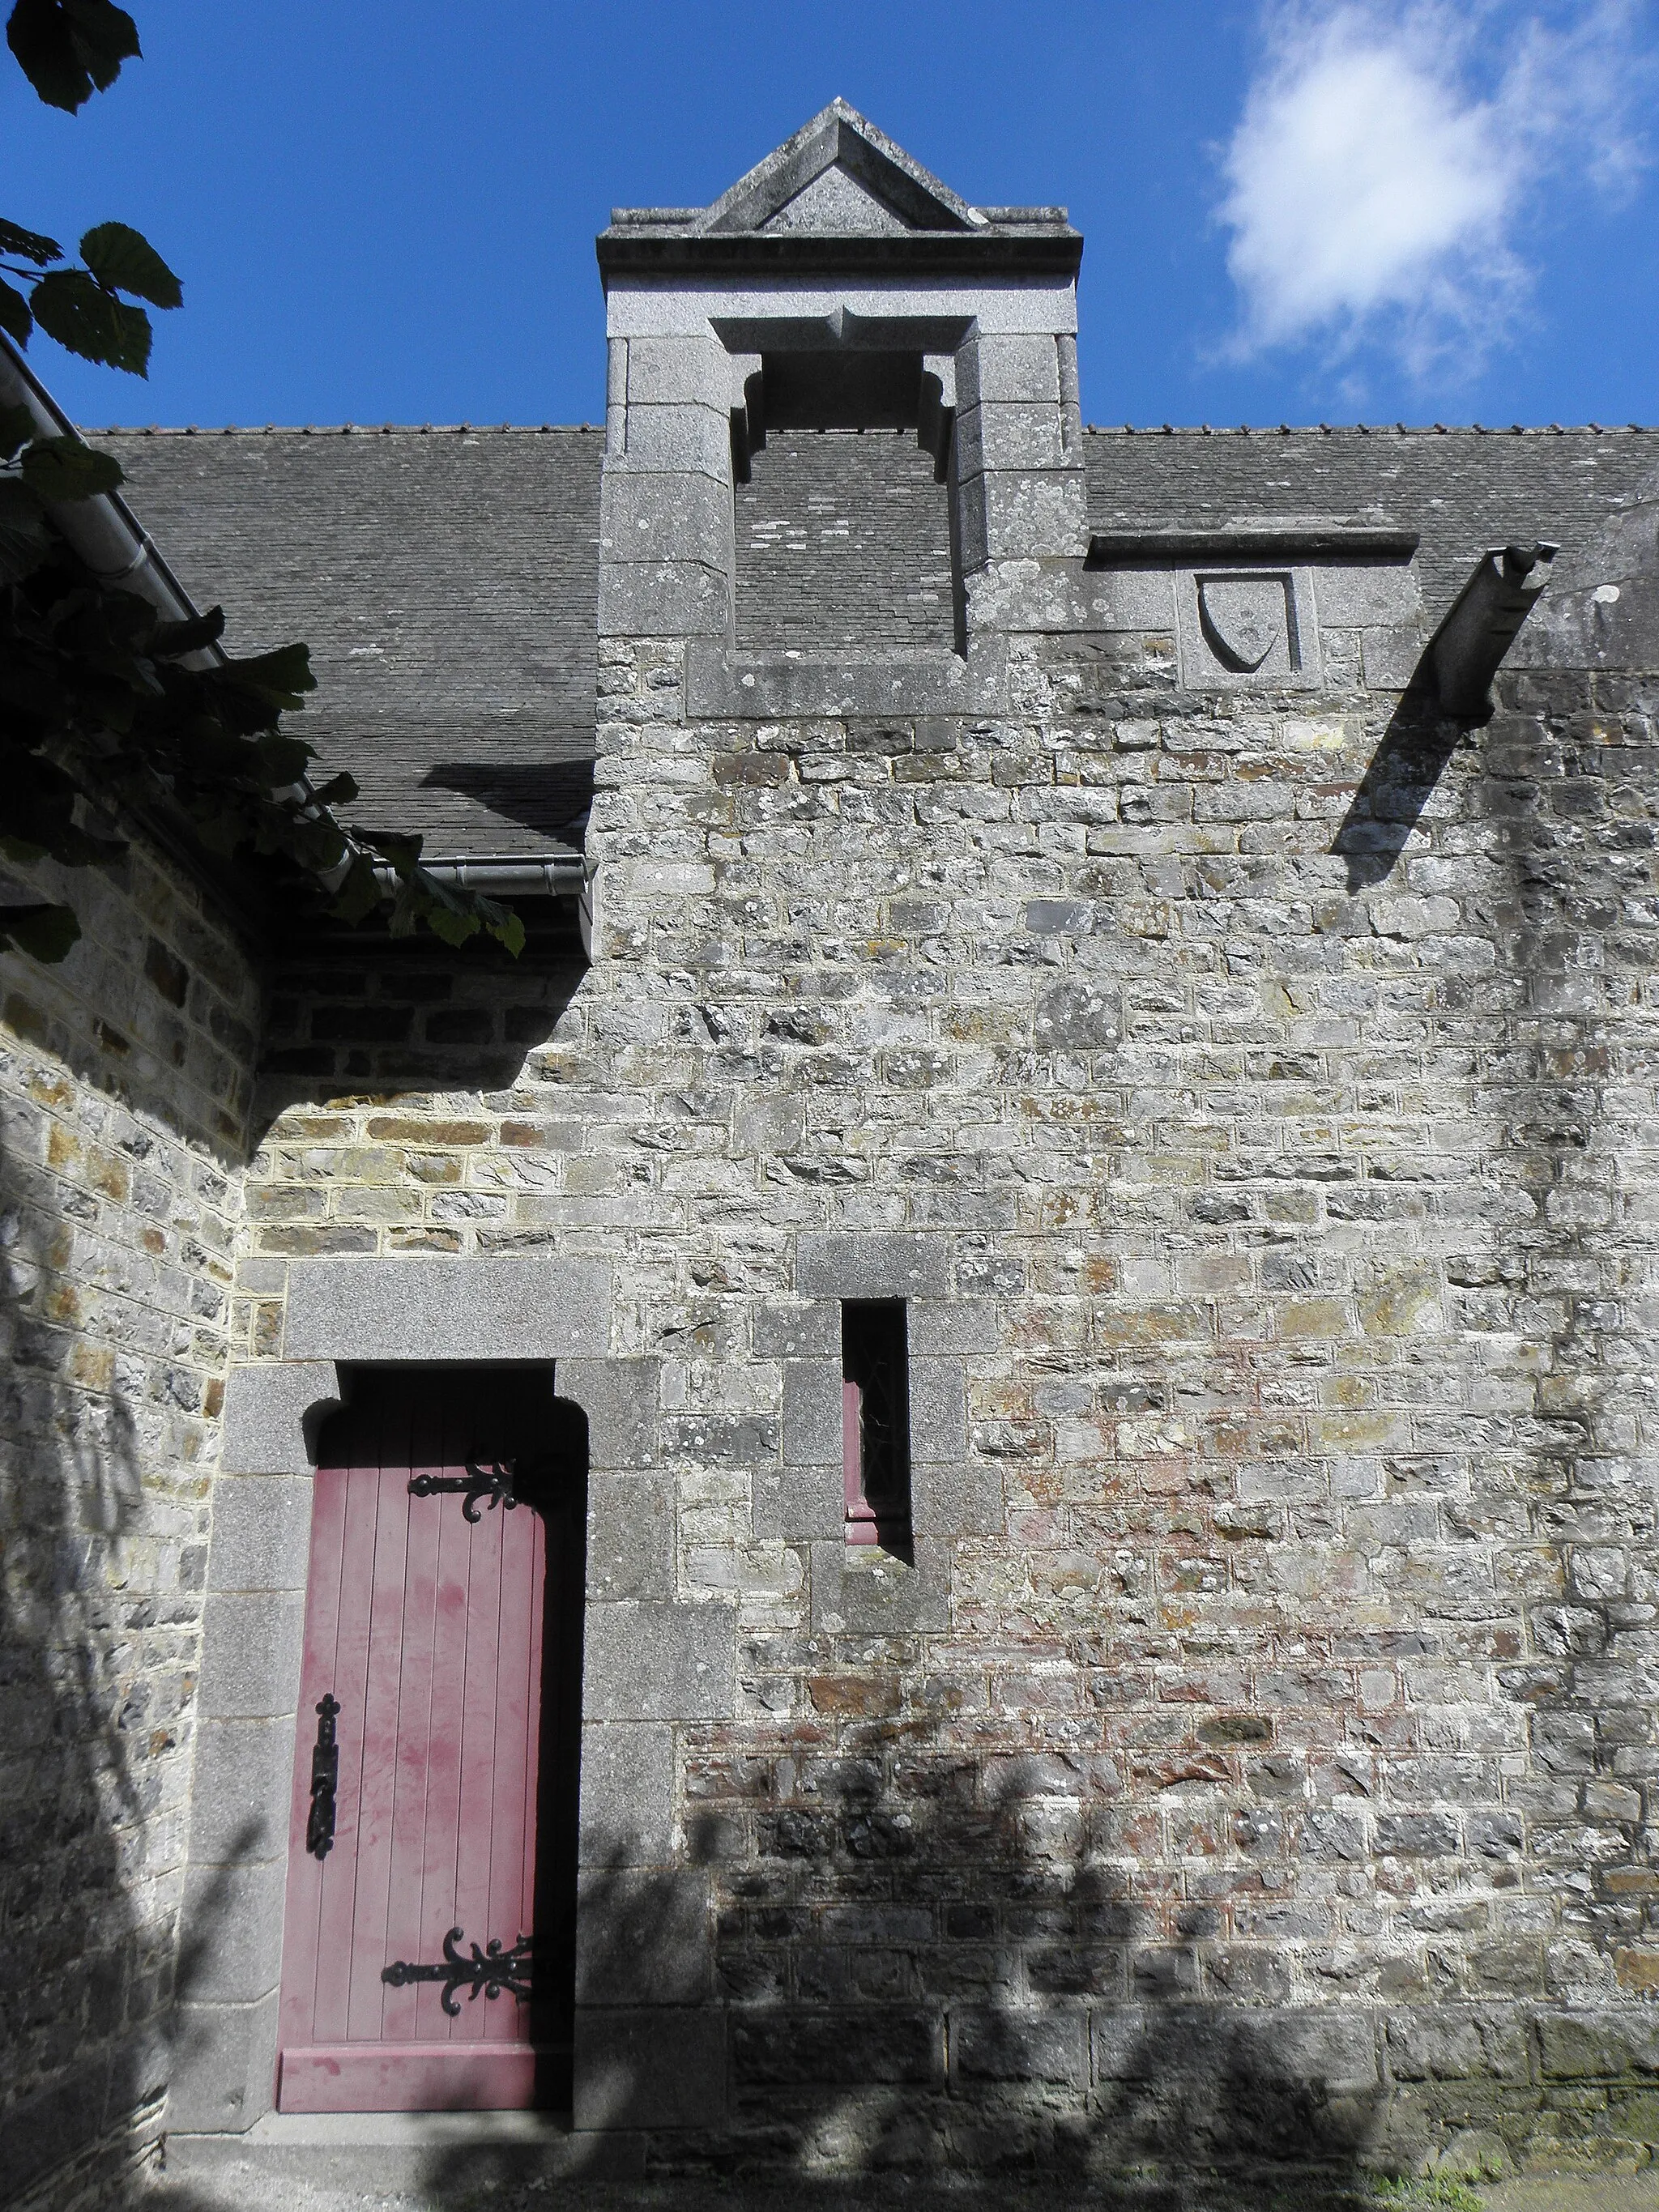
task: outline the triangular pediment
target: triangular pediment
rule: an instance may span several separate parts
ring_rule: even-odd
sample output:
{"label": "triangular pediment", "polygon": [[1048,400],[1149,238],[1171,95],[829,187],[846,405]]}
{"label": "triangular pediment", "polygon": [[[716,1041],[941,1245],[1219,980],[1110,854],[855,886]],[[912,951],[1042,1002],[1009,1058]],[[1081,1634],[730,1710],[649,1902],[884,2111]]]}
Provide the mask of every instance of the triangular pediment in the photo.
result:
{"label": "triangular pediment", "polygon": [[878,236],[918,232],[965,232],[983,228],[986,219],[842,100],[837,99],[705,210],[694,227],[699,234],[787,233],[842,236]]}

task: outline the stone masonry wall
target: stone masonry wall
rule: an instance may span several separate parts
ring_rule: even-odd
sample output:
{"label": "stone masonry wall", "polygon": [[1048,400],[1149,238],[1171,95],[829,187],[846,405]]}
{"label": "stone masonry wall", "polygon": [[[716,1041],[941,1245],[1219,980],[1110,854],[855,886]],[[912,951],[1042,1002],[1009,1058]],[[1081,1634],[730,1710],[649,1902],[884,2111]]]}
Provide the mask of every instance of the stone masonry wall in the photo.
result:
{"label": "stone masonry wall", "polygon": [[747,649],[844,647],[858,651],[951,651],[956,638],[947,490],[913,431],[774,431],[751,459],[751,480],[735,488],[735,619],[738,644]]}
{"label": "stone masonry wall", "polygon": [[114,2168],[153,2148],[167,2073],[166,2027],[175,1979],[213,1434],[222,1391],[240,1174],[256,1040],[258,994],[243,952],[171,867],[137,844],[108,872],[22,871],[76,906],[85,934],[61,967],[0,957],[0,1282],[3,1282],[3,1421],[0,1423],[0,1603],[6,1671],[0,1747],[0,1934],[9,1990],[0,2029],[0,2155],[9,2202],[68,2160],[94,2202],[106,2202]]}
{"label": "stone masonry wall", "polygon": [[[1516,676],[1491,726],[1460,742],[1376,694],[1182,694],[1169,641],[1091,634],[1013,640],[1013,709],[1000,720],[684,724],[679,646],[601,642],[598,960],[495,1052],[522,984],[466,984],[493,1005],[487,1080],[441,1079],[362,1003],[360,1075],[291,1066],[252,1172],[237,1340],[248,1353],[276,1341],[287,1267],[307,1254],[550,1248],[609,1261],[617,1284],[612,1352],[661,1363],[655,1463],[589,1597],[674,1596],[730,1616],[738,1690],[731,1715],[674,1724],[674,1880],[626,1874],[627,1836],[596,1864],[639,1947],[689,1960],[678,1995],[723,2025],[731,2130],[753,2148],[812,2161],[1308,2155],[1409,2163],[1460,2129],[1484,2158],[1644,2160],[1659,2135],[1659,1875],[1655,1867],[1652,1224],[1656,1215],[1652,690],[1611,676]],[[815,1453],[790,1444],[791,1377],[824,1341],[803,1237],[913,1238],[968,1374],[961,1493],[992,1502],[895,1562],[850,1568],[795,1505]],[[353,1015],[337,994],[332,1044],[349,1053]]]}

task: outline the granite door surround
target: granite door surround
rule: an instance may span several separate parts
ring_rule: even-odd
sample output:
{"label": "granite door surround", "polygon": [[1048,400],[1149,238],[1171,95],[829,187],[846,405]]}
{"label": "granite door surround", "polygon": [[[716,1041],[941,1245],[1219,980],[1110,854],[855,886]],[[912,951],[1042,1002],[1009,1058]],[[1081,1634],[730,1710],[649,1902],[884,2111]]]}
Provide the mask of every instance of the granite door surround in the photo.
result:
{"label": "granite door surround", "polygon": [[655,1359],[609,1358],[612,1274],[605,1261],[538,1255],[489,1256],[420,1255],[290,1262],[280,1358],[232,1369],[227,1385],[221,1472],[216,1480],[198,1717],[192,1820],[183,1914],[185,1957],[192,1962],[179,1987],[168,2128],[178,2134],[243,2131],[272,2110],[289,1820],[316,1447],[321,1425],[346,1400],[352,1365],[550,1362],[557,1395],[580,1407],[589,1423],[589,1475],[625,1476],[653,1461],[659,1388]]}

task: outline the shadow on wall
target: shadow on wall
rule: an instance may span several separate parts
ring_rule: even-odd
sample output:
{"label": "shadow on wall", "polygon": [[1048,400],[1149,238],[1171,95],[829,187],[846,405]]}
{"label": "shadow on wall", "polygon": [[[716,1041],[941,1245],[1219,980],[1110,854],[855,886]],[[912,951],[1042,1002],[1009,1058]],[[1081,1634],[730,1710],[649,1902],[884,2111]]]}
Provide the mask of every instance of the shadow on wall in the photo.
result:
{"label": "shadow on wall", "polygon": [[1446,719],[1430,698],[1408,691],[1394,714],[1339,828],[1331,849],[1346,861],[1348,890],[1353,894],[1382,883],[1390,875],[1459,746],[1478,743],[1478,732],[1468,721]]}
{"label": "shadow on wall", "polygon": [[[1495,882],[1488,907],[1500,988],[1510,1013],[1509,1049],[1491,1054],[1485,1109],[1501,1128],[1503,1237],[1447,1263],[1467,1327],[1525,1344],[1525,1396],[1510,1428],[1493,1436],[1510,1494],[1531,1498],[1530,1528],[1552,1571],[1533,1578],[1527,1655],[1512,1679],[1530,1706],[1534,1765],[1553,1799],[1587,1815],[1610,1798],[1631,1824],[1612,1850],[1575,1848],[1528,1874],[1529,1889],[1559,1897],[1583,1982],[1603,2002],[1650,1998],[1659,1966],[1655,1915],[1637,1901],[1650,1878],[1633,1781],[1653,1773],[1659,1733],[1650,1684],[1656,1508],[1651,1460],[1659,1406],[1651,1285],[1651,918],[1659,889],[1659,790],[1650,738],[1659,677],[1556,669],[1504,678],[1474,785],[1474,811],[1489,825]],[[1480,1005],[1480,982],[1467,985],[1468,1004]]]}
{"label": "shadow on wall", "polygon": [[[592,802],[595,763],[589,759],[526,761],[515,758],[445,761],[435,763],[421,777],[422,787],[453,793],[532,832],[538,840],[580,848],[581,833],[575,827]],[[525,740],[515,733],[512,741],[516,753]],[[571,732],[575,743],[583,742],[580,732]],[[592,742],[591,725],[586,740]]]}
{"label": "shadow on wall", "polygon": [[171,1993],[173,1901],[147,1919],[139,1911],[146,1828],[181,1814],[161,1804],[165,1760],[175,1746],[190,1685],[178,1663],[146,1665],[172,1644],[161,1602],[127,1587],[127,1547],[143,1522],[139,1443],[133,1410],[116,1389],[76,1387],[72,1370],[88,1349],[58,1322],[74,1224],[50,1212],[55,1190],[44,1171],[0,1148],[0,1319],[5,1358],[0,1398],[0,1912],[6,1990],[0,2021],[0,2202],[21,2201],[47,2172],[93,2148],[131,2115],[135,2143],[155,2135],[167,2069],[161,2028]]}
{"label": "shadow on wall", "polygon": [[[694,1823],[690,1851],[711,1876],[715,1986],[637,2062],[618,2054],[599,2090],[611,2128],[645,2127],[678,2102],[680,2130],[652,2148],[661,2172],[704,2178],[768,2172],[832,2191],[858,2175],[1060,2176],[1100,2192],[1205,2181],[1209,2202],[1260,2204],[1261,2185],[1317,2184],[1322,2204],[1364,2191],[1382,2099],[1372,2011],[1271,2009],[1276,1963],[1265,1949],[1256,1985],[1238,1959],[1237,1999],[1197,2002],[1197,1942],[1214,1916],[1188,1912],[1193,1942],[1170,1942],[1147,1905],[1131,1900],[1110,1801],[1089,1795],[1088,1759],[1035,1756],[988,1797],[974,1765],[906,1732],[831,1759],[803,1744],[791,1799],[755,1805],[756,1857],[727,1812],[707,1811]],[[642,1873],[621,1849],[585,1883],[580,1995],[586,2004],[635,2004],[693,1983],[708,1936],[702,1914],[689,1922],[685,1875]],[[710,2034],[724,2047],[729,2121],[696,2124],[705,2088],[684,2058]],[[479,2179],[476,2159],[460,2150],[432,2154],[424,2182],[433,2203],[450,2203]],[[606,2152],[575,2139],[560,2170],[574,2176]]]}
{"label": "shadow on wall", "polygon": [[[257,1145],[286,1109],[346,1097],[391,1104],[408,1095],[508,1091],[523,1081],[529,1054],[550,1040],[587,974],[568,920],[562,915],[531,939],[517,961],[493,944],[476,941],[454,952],[426,934],[398,942],[367,933],[289,952],[273,967],[254,1128]],[[442,1145],[442,1137],[410,1128],[385,1140]],[[300,1237],[295,1251],[356,1247],[313,1245]]]}
{"label": "shadow on wall", "polygon": [[[1299,2039],[1249,2006],[1283,1999],[1270,1955],[1233,1954],[1237,2002],[1197,2003],[1198,1944],[1218,1931],[1216,1911],[1183,1905],[1172,1920],[1130,1892],[1127,1825],[1095,1757],[1043,1752],[996,1760],[1000,1776],[910,1727],[884,1750],[879,1723],[836,1758],[801,1757],[795,1802],[759,1810],[760,1870],[720,1869],[730,1815],[703,1815],[691,1841],[714,1872],[717,1982],[730,2014],[730,2090],[736,2130],[773,2158],[800,2166],[1067,2170],[1103,2179],[1155,2167],[1312,2167],[1335,2177],[1352,2170],[1370,2134],[1377,2086],[1370,2019],[1310,2014]],[[596,1996],[611,1976],[605,1959],[585,1965],[586,1994]]]}
{"label": "shadow on wall", "polygon": [[[219,1316],[192,1226],[195,1206],[211,1215],[240,1165],[243,1106],[234,1054],[252,1044],[216,997],[203,1017],[192,976],[219,975],[216,949],[187,914],[173,913],[168,944],[152,937],[116,1028],[89,1010],[109,974],[97,964],[115,927],[131,926],[133,907],[100,912],[98,881],[82,893],[103,924],[59,975],[7,963],[5,1093],[0,1117],[0,2202],[63,2201],[66,2186],[98,2191],[156,2137],[166,2082],[199,1608],[207,1553],[193,1451],[212,1407],[193,1332],[213,1332]],[[205,1120],[176,1153],[155,1133],[182,1101]],[[115,890],[143,905],[131,857],[109,871]]]}

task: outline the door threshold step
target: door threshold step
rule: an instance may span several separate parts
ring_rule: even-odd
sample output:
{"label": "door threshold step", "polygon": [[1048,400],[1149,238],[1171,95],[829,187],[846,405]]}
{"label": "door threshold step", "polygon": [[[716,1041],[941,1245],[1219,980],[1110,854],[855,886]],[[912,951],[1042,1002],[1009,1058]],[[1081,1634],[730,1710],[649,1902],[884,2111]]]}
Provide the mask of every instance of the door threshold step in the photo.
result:
{"label": "door threshold step", "polygon": [[237,2178],[301,2183],[386,2196],[550,2178],[629,2179],[643,2172],[643,2139],[620,2134],[573,2133],[568,2113],[501,2112],[270,2114],[238,2133],[169,2133],[165,2139],[165,2177],[230,2183]]}

